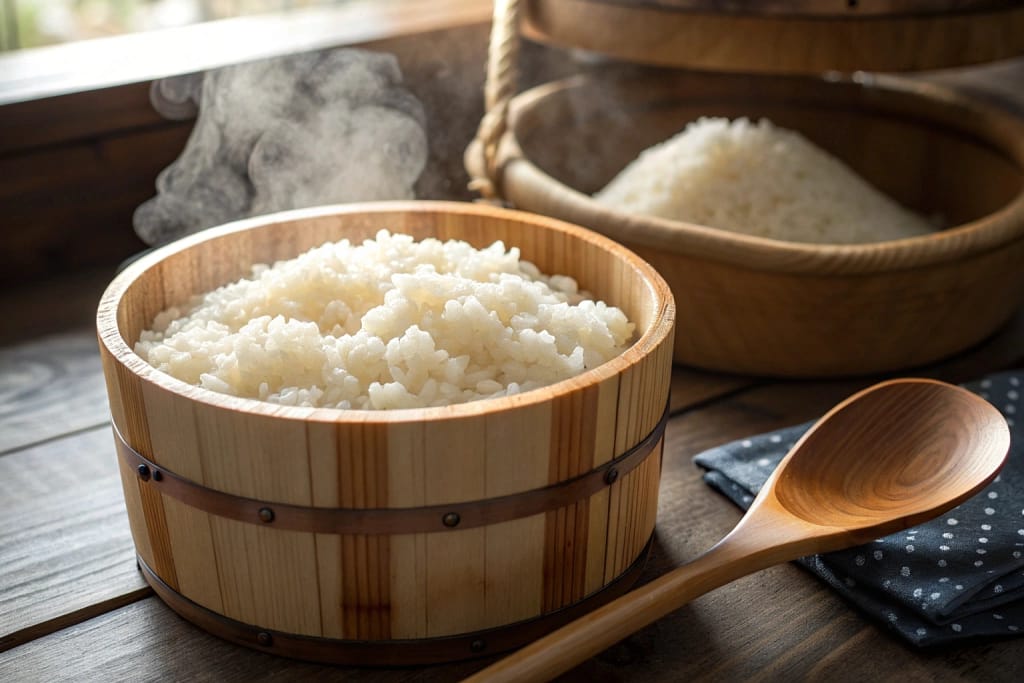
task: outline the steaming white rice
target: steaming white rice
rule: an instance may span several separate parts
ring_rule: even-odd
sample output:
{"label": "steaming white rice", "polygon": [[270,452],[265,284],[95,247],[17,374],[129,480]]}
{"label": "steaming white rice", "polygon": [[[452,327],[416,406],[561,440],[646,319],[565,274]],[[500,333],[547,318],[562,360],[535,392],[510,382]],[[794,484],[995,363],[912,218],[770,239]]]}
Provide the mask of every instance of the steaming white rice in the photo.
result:
{"label": "steaming white rice", "polygon": [[157,315],[151,331],[144,331],[134,350],[154,367],[184,381],[214,391],[288,405],[366,409],[391,409],[436,406],[519,393],[572,377],[621,353],[632,339],[634,326],[620,309],[584,297],[573,278],[561,275],[545,276],[531,263],[520,260],[519,250],[498,242],[480,251],[463,241],[415,240],[410,236],[380,231],[374,239],[355,246],[346,240],[322,245],[291,260],[253,267],[252,276],[193,299],[187,312],[172,308]]}
{"label": "steaming white rice", "polygon": [[902,207],[878,191],[840,161],[795,132],[778,127],[766,120],[753,123],[745,119],[701,118],[670,139],[646,150],[594,197],[599,202],[618,209],[787,241],[847,244],[891,240],[927,234],[935,229],[927,220]]}

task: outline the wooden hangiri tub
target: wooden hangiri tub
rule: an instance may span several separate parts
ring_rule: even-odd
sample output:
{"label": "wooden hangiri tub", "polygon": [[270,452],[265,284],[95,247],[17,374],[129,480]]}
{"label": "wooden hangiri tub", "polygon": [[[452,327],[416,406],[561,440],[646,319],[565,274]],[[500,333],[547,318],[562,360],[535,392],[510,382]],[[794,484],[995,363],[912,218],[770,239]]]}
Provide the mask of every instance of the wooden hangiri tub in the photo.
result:
{"label": "wooden hangiri tub", "polygon": [[[484,655],[520,645],[625,590],[636,576],[654,527],[674,328],[674,305],[667,286],[649,265],[608,239],[552,219],[468,204],[406,202],[313,209],[235,223],[181,240],[135,262],[111,283],[98,310],[98,330],[127,507],[141,571],[162,599],[181,615],[217,635],[250,647],[305,659],[348,664],[414,664]],[[637,340],[624,354],[571,380],[516,396],[440,408],[392,411],[345,411],[281,406],[204,391],[157,371],[130,350],[157,312],[247,274],[251,264],[288,258],[329,240],[371,238],[380,227],[416,236],[465,239],[479,248],[501,238],[546,272],[570,273],[598,297],[622,308],[637,325]]]}

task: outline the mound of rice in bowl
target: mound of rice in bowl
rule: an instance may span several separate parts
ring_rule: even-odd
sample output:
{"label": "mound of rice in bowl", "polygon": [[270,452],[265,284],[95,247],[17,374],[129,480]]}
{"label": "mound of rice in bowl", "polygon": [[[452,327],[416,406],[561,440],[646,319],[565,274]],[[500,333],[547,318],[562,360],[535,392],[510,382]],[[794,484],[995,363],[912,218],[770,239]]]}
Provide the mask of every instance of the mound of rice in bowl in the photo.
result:
{"label": "mound of rice in bowl", "polygon": [[854,244],[909,238],[928,234],[940,227],[887,197],[839,159],[795,131],[773,125],[770,121],[706,117],[690,123],[672,138],[645,150],[594,197],[608,207],[774,239],[809,243]]}
{"label": "mound of rice in bowl", "polygon": [[480,251],[463,241],[416,240],[383,230],[357,246],[347,240],[321,245],[291,260],[253,266],[252,276],[193,299],[187,310],[172,308],[159,314],[135,346],[135,352],[158,369],[191,384],[222,393],[288,405],[354,409],[392,409],[439,406],[523,392],[572,377],[621,353],[631,342],[635,327],[621,310],[586,297],[571,277],[544,274],[499,241]]}

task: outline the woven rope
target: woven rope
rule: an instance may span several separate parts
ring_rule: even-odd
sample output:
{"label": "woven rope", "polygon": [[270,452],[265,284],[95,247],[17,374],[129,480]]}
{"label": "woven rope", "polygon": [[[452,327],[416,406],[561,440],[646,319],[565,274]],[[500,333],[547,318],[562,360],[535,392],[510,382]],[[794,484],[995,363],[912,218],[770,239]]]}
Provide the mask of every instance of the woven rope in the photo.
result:
{"label": "woven rope", "polygon": [[495,0],[492,27],[489,46],[485,88],[485,112],[476,135],[479,152],[483,157],[479,166],[484,172],[484,176],[474,175],[468,187],[486,199],[499,199],[498,187],[499,175],[497,156],[499,142],[507,127],[509,105],[515,93],[517,85],[517,67],[520,43],[518,34],[519,16],[519,0]]}

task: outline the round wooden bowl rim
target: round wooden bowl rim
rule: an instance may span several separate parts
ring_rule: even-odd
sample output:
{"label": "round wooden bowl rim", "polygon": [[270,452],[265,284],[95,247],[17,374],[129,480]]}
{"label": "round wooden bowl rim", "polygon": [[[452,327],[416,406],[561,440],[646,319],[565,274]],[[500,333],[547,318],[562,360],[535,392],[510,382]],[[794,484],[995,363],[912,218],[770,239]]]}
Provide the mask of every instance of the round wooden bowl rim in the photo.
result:
{"label": "round wooden bowl rim", "polygon": [[[498,155],[500,193],[526,211],[535,208],[515,202],[521,188],[529,194],[556,198],[557,203],[570,210],[570,219],[620,242],[762,270],[825,275],[877,273],[918,268],[954,261],[995,249],[1024,238],[1024,186],[1008,204],[987,216],[924,236],[861,244],[816,244],[778,240],[713,228],[697,224],[620,211],[606,206],[548,175],[525,156],[515,135],[518,119],[536,102],[595,80],[591,74],[581,74],[541,85],[517,95],[511,103],[508,128],[503,135]],[[1014,132],[1022,142],[1017,150],[1005,150],[1017,165],[1024,168],[1024,117],[1002,106],[971,99],[963,94],[937,84],[923,83],[895,76],[874,74],[830,75],[826,78],[811,79],[805,76],[757,76],[763,79],[802,79],[827,88],[833,83],[871,88],[928,100],[943,106],[968,106],[983,112]]]}
{"label": "round wooden bowl rim", "polygon": [[993,62],[1022,56],[1024,49],[1019,29],[1024,21],[1024,6],[1009,0],[866,0],[848,5],[832,0],[752,2],[724,2],[713,0],[663,0],[659,2],[615,0],[534,0],[522,3],[522,33],[535,41],[566,49],[577,48],[623,61],[685,69],[767,73],[820,73],[827,70],[893,72],[930,70]]}
{"label": "round wooden bowl rim", "polygon": [[[322,206],[288,211],[235,221],[190,235],[152,251],[130,265],[113,279],[101,299],[97,314],[97,330],[100,341],[117,361],[143,379],[167,391],[204,404],[243,413],[310,422],[357,422],[371,424],[413,423],[470,417],[532,406],[601,382],[619,374],[641,361],[673,331],[675,319],[675,303],[668,286],[654,268],[623,246],[596,233],[564,221],[526,212],[462,202],[412,200],[371,202]],[[353,213],[376,213],[383,216],[399,213],[446,213],[485,218],[489,216],[535,224],[547,229],[568,233],[581,240],[590,242],[611,253],[640,272],[653,302],[652,323],[623,353],[600,365],[568,379],[516,395],[437,407],[385,410],[351,410],[289,406],[219,393],[189,384],[155,368],[134,352],[121,334],[117,320],[118,309],[128,288],[151,268],[171,255],[223,236],[280,224]]]}

